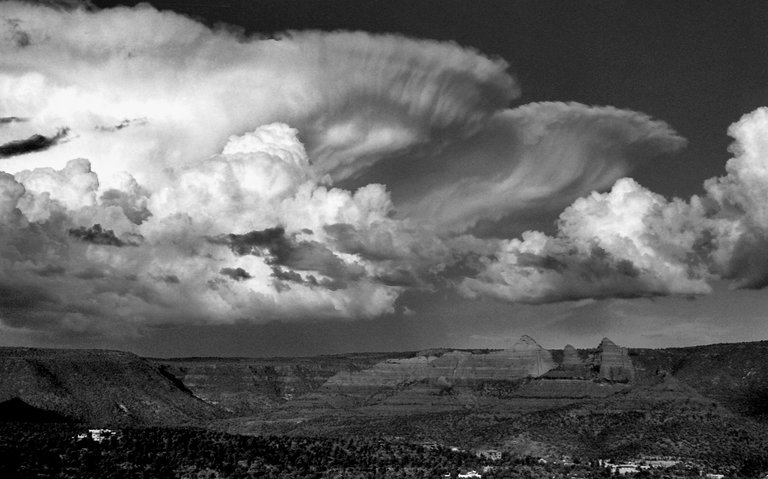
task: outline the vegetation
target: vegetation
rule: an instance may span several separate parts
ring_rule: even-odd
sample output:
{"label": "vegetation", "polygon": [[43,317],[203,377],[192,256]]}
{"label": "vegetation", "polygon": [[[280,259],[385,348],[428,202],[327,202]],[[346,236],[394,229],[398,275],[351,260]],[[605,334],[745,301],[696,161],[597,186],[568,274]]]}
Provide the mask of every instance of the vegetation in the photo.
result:
{"label": "vegetation", "polygon": [[[100,442],[77,437],[86,427],[69,424],[4,423],[0,428],[0,478],[58,477],[63,478],[280,478],[432,478],[472,470],[482,471],[484,478],[532,478],[611,477],[611,471],[600,465],[598,457],[579,456],[542,459],[531,455],[519,456],[504,453],[501,460],[493,461],[479,458],[469,452],[428,443],[416,443],[380,436],[313,437],[305,436],[241,436],[197,428],[127,428]],[[734,431],[726,431],[721,441],[707,435],[702,440],[713,445],[706,452],[696,453],[697,444],[687,444],[694,457],[672,468],[644,470],[628,476],[665,478],[698,477],[701,472],[721,471],[729,476],[754,477],[768,469],[765,445],[750,431],[743,430],[741,437],[733,438]],[[627,424],[635,424],[637,418],[630,414],[618,413],[592,417],[569,423],[565,416],[553,416],[544,422],[562,422],[560,428],[574,428],[574,437],[582,438],[588,446],[600,448],[598,436],[610,428],[627,431]],[[617,462],[628,457],[620,446],[614,450],[615,455],[605,457]],[[665,445],[677,440],[673,433],[657,451],[669,452]],[[521,428],[547,426],[533,418],[534,423],[524,423]],[[623,444],[637,454],[637,442]],[[673,422],[668,425],[668,433],[681,425]],[[588,431],[598,424],[604,429],[600,431]],[[734,443],[740,444],[740,451],[732,447]]]}

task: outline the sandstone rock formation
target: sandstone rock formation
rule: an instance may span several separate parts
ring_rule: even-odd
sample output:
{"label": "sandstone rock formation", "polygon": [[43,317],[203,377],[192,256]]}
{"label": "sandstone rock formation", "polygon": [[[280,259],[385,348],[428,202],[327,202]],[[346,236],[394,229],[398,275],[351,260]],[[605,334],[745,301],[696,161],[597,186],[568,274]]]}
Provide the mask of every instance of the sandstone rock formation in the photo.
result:
{"label": "sandstone rock formation", "polygon": [[563,351],[563,366],[583,366],[584,362],[579,356],[577,351],[571,344],[567,344]]}
{"label": "sandstone rock formation", "polygon": [[597,364],[599,364],[599,378],[602,379],[615,382],[629,382],[633,380],[635,376],[635,369],[629,355],[628,348],[620,347],[607,338],[603,338],[599,347],[598,346]]}
{"label": "sandstone rock formation", "polygon": [[386,360],[364,370],[352,372],[348,371],[337,373],[324,384],[322,389],[350,395],[372,398],[385,394],[382,390],[402,390],[406,388],[420,388],[438,394],[454,387],[472,387],[486,381],[514,381],[530,377],[539,377],[556,366],[549,351],[544,349],[528,336],[523,336],[511,349],[484,353],[475,353],[467,351],[451,351],[438,355],[421,355],[411,358]]}
{"label": "sandstone rock formation", "polygon": [[579,356],[578,351],[571,345],[569,344],[564,347],[562,363],[552,370],[546,373],[544,377],[548,379],[574,379],[578,380],[589,379],[593,376],[588,364]]}
{"label": "sandstone rock formation", "polygon": [[511,357],[515,359],[515,362],[518,368],[523,368],[527,371],[529,376],[539,377],[556,366],[549,351],[544,349],[529,336],[525,335],[513,346],[511,353]]}
{"label": "sandstone rock formation", "polygon": [[556,366],[549,351],[544,349],[530,337],[525,335],[510,349],[482,354],[474,354],[464,351],[455,351],[434,359],[429,363],[428,378],[441,378],[452,384],[457,385],[482,381],[494,381],[515,380],[530,377],[538,377]]}

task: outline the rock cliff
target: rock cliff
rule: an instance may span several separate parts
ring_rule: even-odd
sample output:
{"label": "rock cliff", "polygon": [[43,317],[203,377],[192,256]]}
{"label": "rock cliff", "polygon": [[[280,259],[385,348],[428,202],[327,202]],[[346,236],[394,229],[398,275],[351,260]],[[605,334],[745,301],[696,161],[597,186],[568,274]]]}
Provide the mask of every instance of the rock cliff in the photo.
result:
{"label": "rock cliff", "polygon": [[608,338],[603,338],[598,349],[597,360],[596,364],[599,365],[599,378],[605,380],[616,382],[631,382],[635,376],[635,369],[629,355],[629,350],[623,347],[619,347]]}

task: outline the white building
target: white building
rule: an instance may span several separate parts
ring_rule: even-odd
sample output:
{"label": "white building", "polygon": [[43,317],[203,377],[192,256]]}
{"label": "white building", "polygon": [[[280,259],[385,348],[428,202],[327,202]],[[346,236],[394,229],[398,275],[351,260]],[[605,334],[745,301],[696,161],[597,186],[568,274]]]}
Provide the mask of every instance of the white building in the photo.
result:
{"label": "white building", "polygon": [[472,470],[465,473],[462,473],[458,474],[458,478],[462,479],[465,478],[469,479],[470,478],[481,478],[482,476],[481,474],[474,470]]}
{"label": "white building", "polygon": [[87,432],[78,434],[77,437],[78,440],[92,439],[94,441],[99,443],[106,439],[113,437],[117,433],[110,429],[89,429]]}

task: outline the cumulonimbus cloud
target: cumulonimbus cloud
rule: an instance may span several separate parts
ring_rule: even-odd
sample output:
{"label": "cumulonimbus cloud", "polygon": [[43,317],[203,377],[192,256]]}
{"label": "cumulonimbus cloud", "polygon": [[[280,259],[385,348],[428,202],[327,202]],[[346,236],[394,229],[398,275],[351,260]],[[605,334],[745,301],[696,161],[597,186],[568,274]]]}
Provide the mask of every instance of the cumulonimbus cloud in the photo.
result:
{"label": "cumulonimbus cloud", "polygon": [[521,238],[502,242],[492,259],[485,260],[485,266],[477,276],[463,280],[460,288],[467,296],[486,295],[510,301],[540,302],[590,297],[680,294],[706,294],[712,290],[707,281],[714,278],[731,279],[736,288],[762,288],[768,285],[768,266],[763,253],[768,242],[768,212],[765,201],[768,189],[768,109],[762,107],[731,126],[729,133],[735,140],[730,150],[736,155],[726,163],[726,176],[709,179],[704,183],[705,194],[686,201],[679,199],[669,200],[648,190],[629,178],[619,180],[608,193],[593,193],[577,200],[560,215],[557,235],[552,237],[536,232],[528,232]]}
{"label": "cumulonimbus cloud", "polygon": [[[150,7],[120,8],[91,12],[81,9],[63,11],[6,1],[0,9],[0,35],[7,40],[1,43],[0,111],[30,121],[0,130],[0,143],[38,134],[48,136],[52,125],[70,128],[70,141],[46,155],[25,155],[3,161],[6,172],[41,166],[64,165],[69,157],[87,157],[102,176],[123,169],[136,172],[137,181],[147,185],[156,175],[219,152],[229,136],[248,132],[265,123],[286,122],[300,129],[317,173],[338,179],[351,176],[389,154],[469,136],[481,128],[488,118],[519,94],[515,81],[506,71],[506,63],[454,44],[351,32],[292,32],[275,39],[244,38],[227,30],[212,30],[181,15],[157,11]],[[28,39],[22,44],[10,40],[21,32]]]}
{"label": "cumulonimbus cloud", "polygon": [[[397,298],[405,290],[456,287],[467,296],[485,295],[509,301],[543,302],[588,297],[707,293],[711,277],[727,277],[748,288],[765,286],[768,267],[747,259],[766,242],[767,221],[759,195],[768,179],[761,169],[763,113],[757,113],[731,128],[738,145],[725,177],[707,183],[705,196],[686,202],[661,198],[624,176],[639,162],[679,150],[685,143],[667,124],[637,112],[553,101],[508,108],[520,91],[505,62],[454,44],[356,32],[294,32],[271,39],[244,36],[224,29],[213,30],[180,15],[143,6],[96,11],[55,9],[14,2],[0,3],[0,145],[10,145],[0,163],[0,320],[13,327],[105,334],[134,334],[144,325],[174,322],[228,322],[337,318],[369,318],[395,311]],[[475,237],[471,231],[478,221],[520,222],[523,216],[565,208],[554,237],[531,231],[519,239]]]}
{"label": "cumulonimbus cloud", "polygon": [[[114,194],[100,194],[98,178],[86,160],[71,160],[64,169],[42,168],[20,172],[16,177],[3,173],[0,236],[5,247],[0,251],[0,288],[29,291],[45,291],[45,295],[13,293],[19,300],[5,307],[2,318],[8,323],[100,331],[112,323],[141,325],[172,321],[224,321],[277,319],[371,317],[391,310],[401,287],[385,284],[363,258],[343,253],[325,242],[323,225],[344,222],[362,230],[371,222],[388,222],[391,205],[384,189],[374,186],[353,192],[327,188],[312,179],[309,164],[295,131],[284,125],[267,125],[247,135],[233,138],[221,154],[184,169],[179,183],[165,187],[145,201],[146,191],[127,181],[119,202]],[[269,225],[278,233],[274,243],[238,232]],[[137,222],[133,216],[135,204],[145,204],[148,214]],[[262,248],[257,252],[235,247],[238,240]],[[253,178],[272,180],[253,183]]]}

